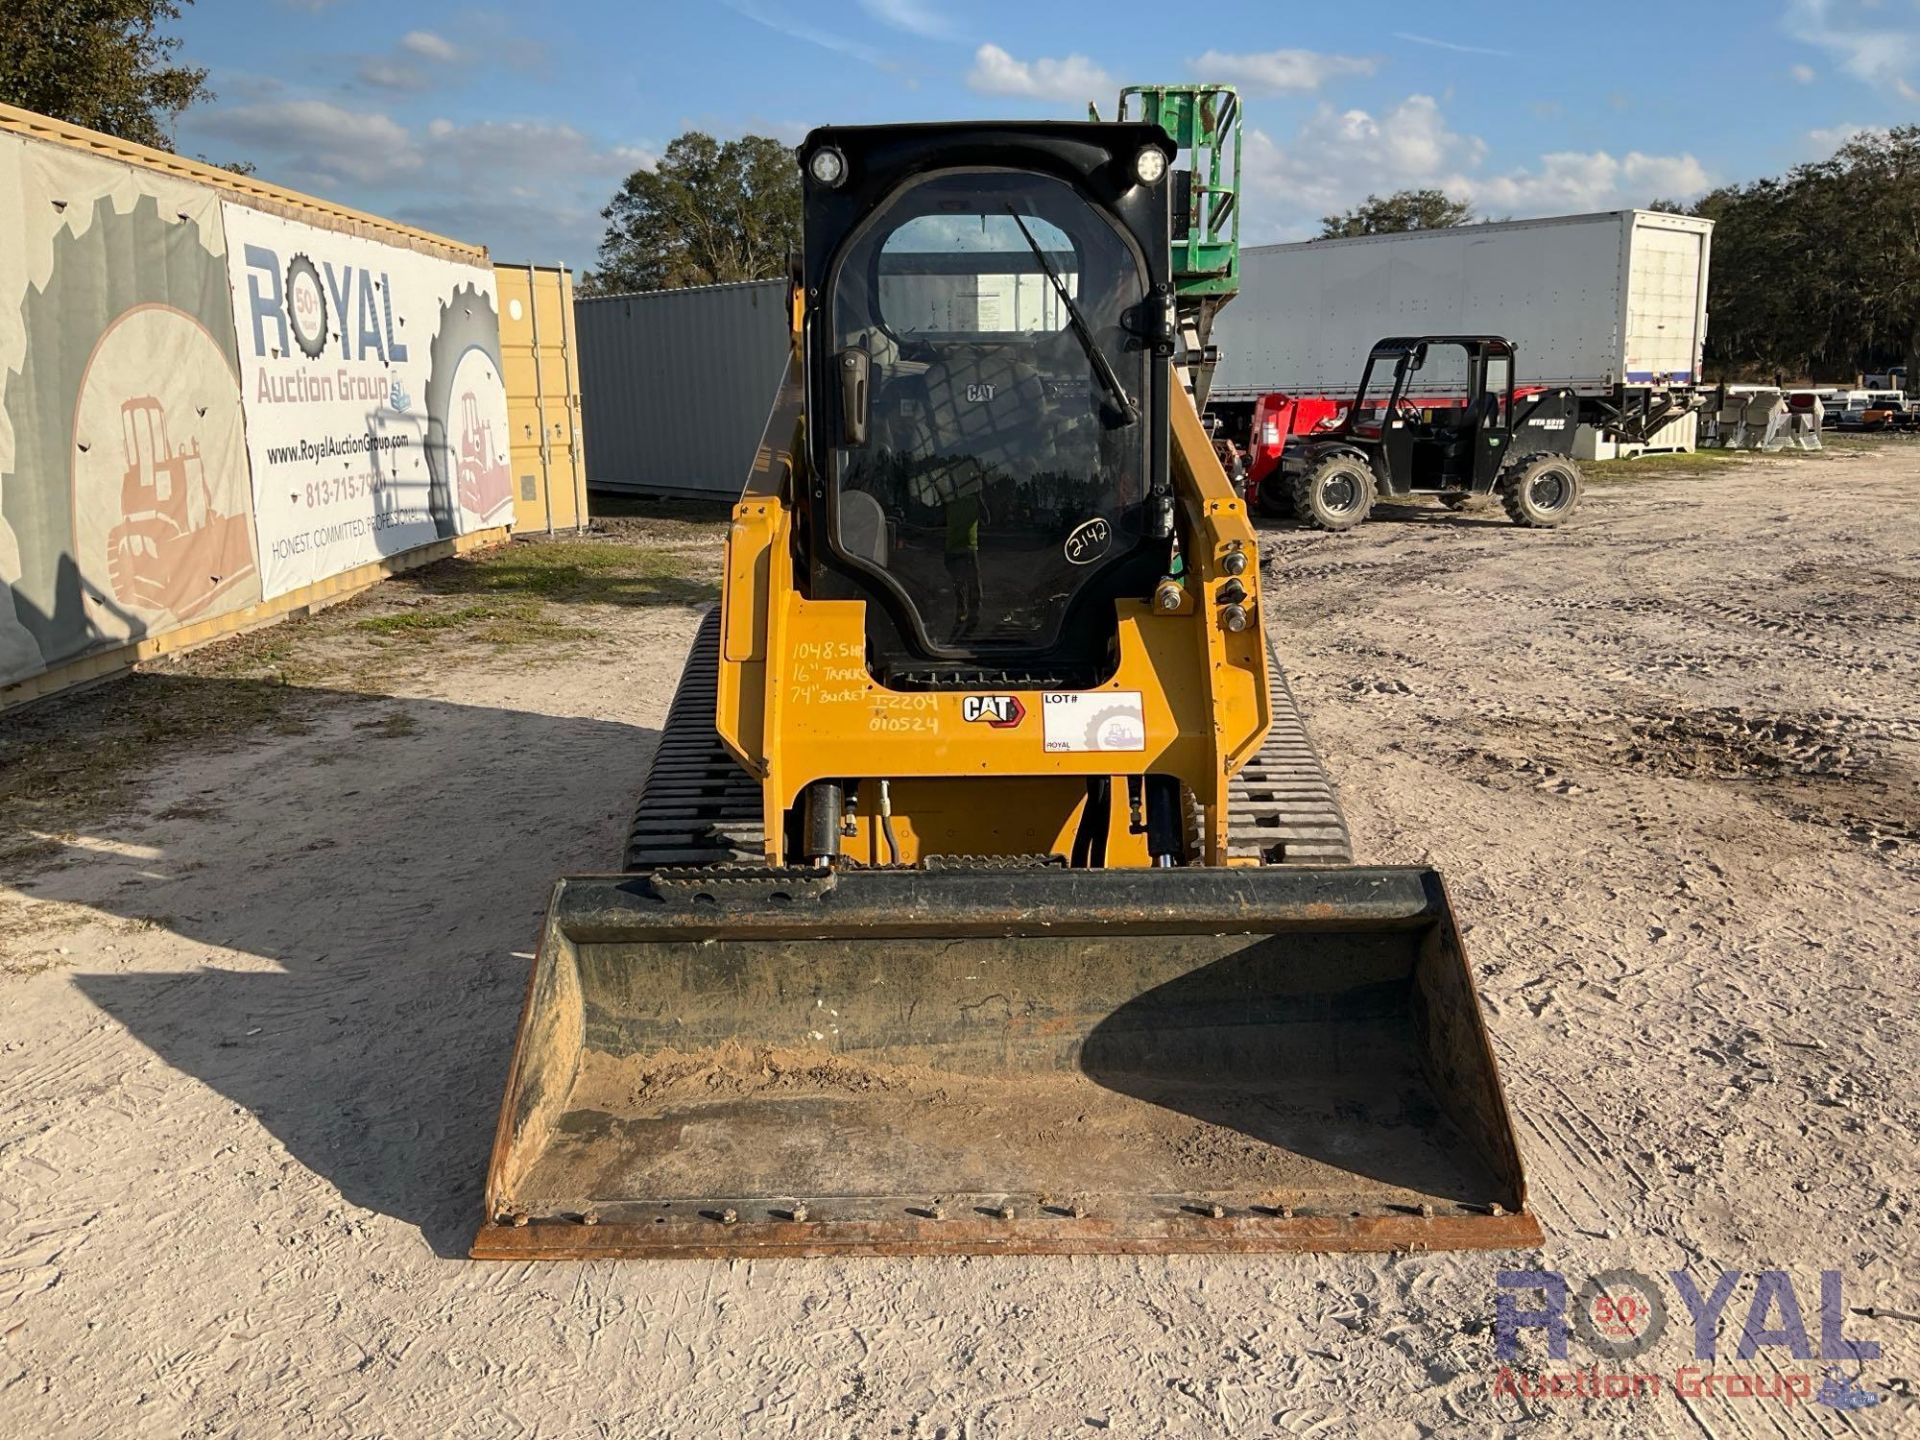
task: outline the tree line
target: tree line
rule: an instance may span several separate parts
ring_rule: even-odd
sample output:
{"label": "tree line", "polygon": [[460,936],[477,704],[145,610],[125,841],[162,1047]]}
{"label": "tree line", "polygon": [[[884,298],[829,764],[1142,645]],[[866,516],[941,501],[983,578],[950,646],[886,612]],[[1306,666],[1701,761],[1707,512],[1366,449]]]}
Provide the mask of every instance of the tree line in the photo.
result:
{"label": "tree line", "polygon": [[1708,359],[1734,377],[1780,374],[1791,379],[1837,380],[1905,361],[1909,375],[1920,375],[1920,128],[1920,125],[1856,135],[1826,159],[1796,166],[1784,176],[1717,188],[1688,210],[1715,221],[1709,289]]}
{"label": "tree line", "polygon": [[156,148],[172,149],[172,119],[193,104],[212,98],[205,69],[173,62],[180,41],[162,32],[192,0],[5,0],[0,5],[0,101]]}
{"label": "tree line", "polygon": [[[1827,159],[1798,165],[1784,175],[1716,188],[1689,206],[1656,198],[1646,207],[1715,221],[1709,270],[1706,368],[1715,379],[1849,380],[1856,374],[1906,362],[1909,375],[1920,375],[1920,125],[1857,133]],[[1378,197],[1323,221],[1322,239],[1475,224],[1469,206],[1432,189]]]}
{"label": "tree line", "polygon": [[[1796,166],[1785,175],[1720,187],[1688,206],[1652,198],[1647,207],[1713,219],[1706,364],[1709,377],[1841,380],[1910,360],[1909,374],[1920,374],[1920,125],[1856,135],[1826,159]],[[631,175],[603,214],[608,223],[598,268],[583,279],[583,294],[779,278],[800,237],[799,181],[790,150],[771,138],[751,135],[726,143],[694,131],[676,139],[655,169]],[[1323,217],[1320,238],[1347,238],[1481,223],[1469,204],[1431,187],[1370,196],[1349,210]]]}
{"label": "tree line", "polygon": [[[1920,376],[1920,125],[1858,133],[1827,159],[1801,164],[1782,175],[1721,187],[1687,206],[1652,199],[1650,206],[1715,220],[1709,287],[1708,372],[1716,378],[1782,377],[1837,380],[1904,361]],[[628,175],[602,214],[607,226],[595,268],[581,277],[581,293],[610,293],[781,277],[800,242],[800,183],[790,149],[776,139],[751,134],[727,141],[693,130],[673,140],[655,166]],[[191,0],[5,0],[0,5],[0,100],[158,148],[172,148],[172,121],[189,107],[212,99],[204,69],[176,63],[177,40],[165,32]],[[1469,204],[1430,187],[1374,196],[1321,222],[1326,239],[1477,224]]]}

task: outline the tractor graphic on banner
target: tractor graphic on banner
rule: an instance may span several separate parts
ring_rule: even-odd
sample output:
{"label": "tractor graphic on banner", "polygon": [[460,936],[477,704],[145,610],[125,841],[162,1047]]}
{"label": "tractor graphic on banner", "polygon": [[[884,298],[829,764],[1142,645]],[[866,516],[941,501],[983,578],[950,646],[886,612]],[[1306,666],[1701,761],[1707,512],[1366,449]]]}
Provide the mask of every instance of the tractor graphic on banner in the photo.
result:
{"label": "tractor graphic on banner", "polygon": [[456,486],[460,506],[481,516],[488,516],[510,498],[511,486],[509,467],[504,456],[495,449],[491,422],[483,418],[478,396],[470,389],[460,393],[461,423],[456,466]]}
{"label": "tractor graphic on banner", "polygon": [[179,620],[188,620],[213,604],[232,582],[253,572],[253,559],[246,515],[221,513],[215,505],[198,441],[189,448],[173,448],[164,407],[156,397],[144,396],[125,401],[121,408],[124,469],[120,501],[123,518],[109,533],[106,554],[110,585],[118,603],[141,612],[170,612]]}

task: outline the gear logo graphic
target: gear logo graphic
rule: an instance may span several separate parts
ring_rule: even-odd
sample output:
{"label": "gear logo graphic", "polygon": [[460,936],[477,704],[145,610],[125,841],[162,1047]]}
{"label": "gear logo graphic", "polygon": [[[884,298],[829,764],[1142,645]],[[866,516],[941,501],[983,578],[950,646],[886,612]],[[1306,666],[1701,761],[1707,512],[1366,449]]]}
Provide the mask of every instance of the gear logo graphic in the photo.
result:
{"label": "gear logo graphic", "polygon": [[441,307],[433,342],[424,400],[429,436],[425,451],[430,474],[429,507],[442,538],[491,522],[512,498],[504,426],[496,433],[481,396],[501,394],[498,322],[491,295],[473,283],[460,286]]}
{"label": "gear logo graphic", "polygon": [[43,669],[105,646],[191,619],[206,619],[259,599],[241,411],[242,398],[225,259],[200,243],[191,226],[162,216],[156,196],[141,194],[122,212],[111,196],[97,197],[84,224],[57,227],[49,276],[22,297],[19,314],[25,337],[19,369],[0,374],[0,399],[17,444],[12,472],[0,477],[0,517],[18,544],[20,571],[9,596],[14,620],[0,635],[30,635]]}
{"label": "gear logo graphic", "polygon": [[1083,750],[1091,751],[1135,751],[1145,749],[1145,737],[1141,714],[1128,706],[1101,710],[1085,723]]}
{"label": "gear logo graphic", "polygon": [[285,279],[285,306],[293,337],[300,350],[310,359],[318,359],[324,352],[328,337],[328,316],[326,294],[317,269],[307,254],[298,253],[289,261]]}

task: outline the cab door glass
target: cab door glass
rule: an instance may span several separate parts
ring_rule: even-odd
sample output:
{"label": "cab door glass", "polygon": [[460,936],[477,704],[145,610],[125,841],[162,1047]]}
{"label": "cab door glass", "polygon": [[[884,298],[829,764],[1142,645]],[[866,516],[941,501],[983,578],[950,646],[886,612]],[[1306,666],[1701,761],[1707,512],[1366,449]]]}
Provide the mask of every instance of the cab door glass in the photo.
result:
{"label": "cab door glass", "polygon": [[[934,654],[1040,651],[1055,643],[1072,597],[1095,575],[1136,548],[1146,528],[1147,424],[1137,408],[1146,401],[1148,348],[1140,339],[1146,284],[1139,257],[1112,223],[1065,182],[1033,173],[965,171],[924,177],[897,190],[844,249],[833,275],[832,347],[863,349],[869,358],[869,414],[865,442],[835,449],[830,508],[833,544],[842,557],[890,586],[911,611],[920,647]],[[1078,307],[1087,335],[1072,322]]]}
{"label": "cab door glass", "polygon": [[1488,356],[1485,363],[1486,415],[1491,423],[1504,427],[1509,419],[1507,407],[1512,383],[1512,355],[1497,354]]}

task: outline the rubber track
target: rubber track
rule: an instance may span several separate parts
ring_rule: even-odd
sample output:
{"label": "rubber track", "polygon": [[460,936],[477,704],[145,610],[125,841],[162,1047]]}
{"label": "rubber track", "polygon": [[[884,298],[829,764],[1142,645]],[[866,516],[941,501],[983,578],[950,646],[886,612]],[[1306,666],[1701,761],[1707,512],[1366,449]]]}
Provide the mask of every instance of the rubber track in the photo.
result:
{"label": "rubber track", "polygon": [[720,611],[714,608],[702,619],[681,677],[627,839],[625,869],[630,872],[670,866],[736,863],[764,860],[761,788],[725,747],[716,730],[716,696],[720,657]]}
{"label": "rubber track", "polygon": [[[715,609],[702,620],[681,678],[626,842],[625,869],[631,872],[664,867],[759,862],[764,856],[760,787],[724,747],[715,728],[721,618]],[[1231,782],[1229,856],[1272,864],[1351,864],[1351,843],[1334,788],[1312,746],[1283,670],[1272,662],[1274,724],[1262,748]]]}
{"label": "rubber track", "polygon": [[1265,864],[1352,864],[1351,840],[1334,787],[1308,737],[1305,724],[1282,668],[1269,650],[1273,721],[1263,746],[1230,782],[1228,855],[1232,859],[1256,859]]}

